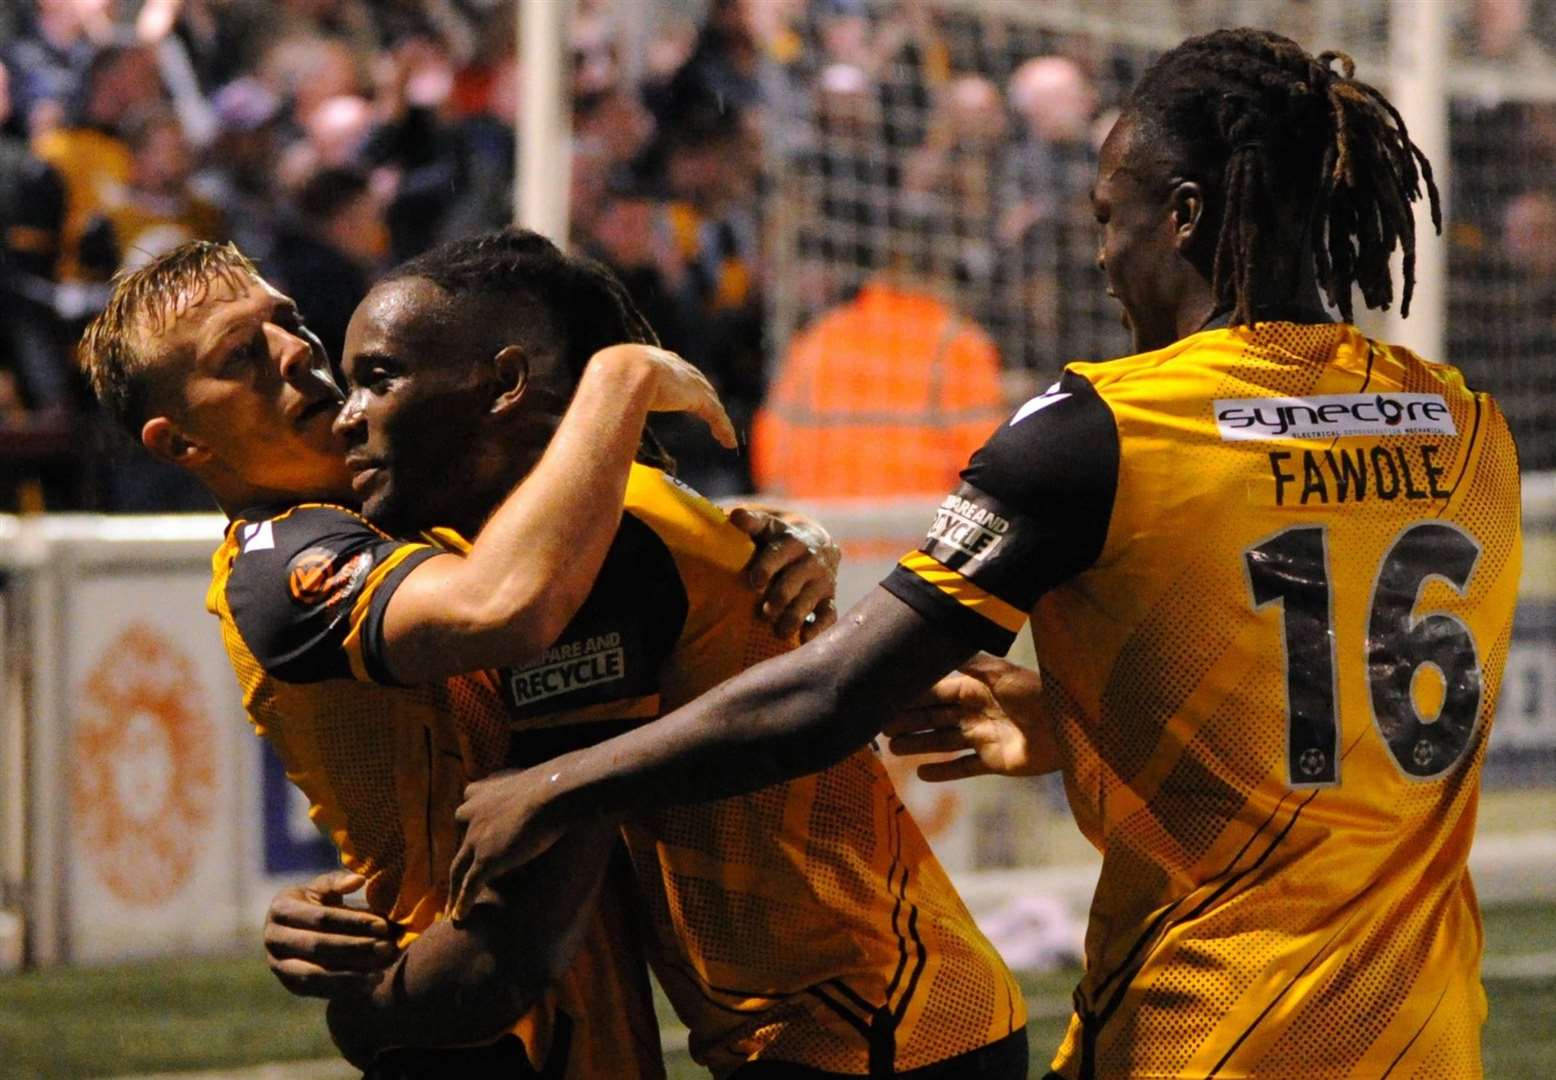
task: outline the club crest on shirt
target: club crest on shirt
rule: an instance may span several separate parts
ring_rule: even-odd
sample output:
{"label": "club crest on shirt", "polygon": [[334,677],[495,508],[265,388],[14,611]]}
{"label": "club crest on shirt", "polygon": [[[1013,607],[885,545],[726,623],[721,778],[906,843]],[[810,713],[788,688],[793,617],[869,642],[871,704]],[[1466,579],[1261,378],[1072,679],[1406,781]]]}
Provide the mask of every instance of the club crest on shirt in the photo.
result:
{"label": "club crest on shirt", "polygon": [[302,551],[291,560],[287,569],[288,590],[294,602],[307,607],[336,604],[354,593],[372,565],[372,555],[365,551],[343,559],[341,555],[324,547],[315,546]]}

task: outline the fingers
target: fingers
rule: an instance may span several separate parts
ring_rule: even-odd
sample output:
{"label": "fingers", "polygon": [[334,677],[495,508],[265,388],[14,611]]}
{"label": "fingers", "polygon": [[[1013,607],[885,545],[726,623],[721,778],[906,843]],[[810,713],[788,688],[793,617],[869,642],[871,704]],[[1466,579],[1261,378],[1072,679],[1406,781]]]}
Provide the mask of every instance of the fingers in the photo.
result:
{"label": "fingers", "polygon": [[989,695],[987,682],[973,675],[953,673],[942,678],[926,690],[912,709],[916,711],[928,711],[937,710],[943,715],[949,715],[953,709],[965,711],[978,707],[987,702]]}
{"label": "fingers", "polygon": [[765,590],[779,574],[791,566],[812,558],[811,551],[802,540],[785,530],[783,524],[775,518],[769,518],[767,526],[753,538],[757,546],[744,571],[745,581],[752,589]]}
{"label": "fingers", "polygon": [[817,607],[814,613],[815,617],[804,624],[800,632],[800,639],[802,643],[811,640],[837,623],[838,613],[835,601],[828,596]]}
{"label": "fingers", "polygon": [[806,575],[798,579],[802,582],[797,593],[787,602],[774,622],[776,636],[786,639],[796,634],[805,625],[805,620],[825,602],[829,601],[834,585],[831,575],[818,567],[806,568],[803,564],[786,571],[768,590],[768,598],[763,605],[764,614],[769,609],[778,610],[777,605],[783,602],[783,595],[791,591],[797,573]]}
{"label": "fingers", "polygon": [[725,448],[731,450],[738,449],[738,439],[734,425],[721,403],[714,401],[710,410],[699,411],[699,415],[707,422],[716,441]]}
{"label": "fingers", "polygon": [[315,933],[344,935],[357,938],[391,940],[399,936],[400,930],[396,924],[373,912],[351,907],[321,903],[301,891],[287,890],[275,898],[267,915],[267,926],[272,923]]}
{"label": "fingers", "polygon": [[905,708],[891,717],[883,726],[882,731],[889,736],[901,736],[916,732],[940,729],[958,730],[962,722],[970,718],[977,711],[965,708],[959,704],[932,704]]}
{"label": "fingers", "polygon": [[370,993],[382,978],[382,971],[375,971],[370,973],[330,971],[300,959],[286,959],[271,964],[271,970],[283,987],[293,995],[330,999],[364,996]]}
{"label": "fingers", "polygon": [[779,523],[777,518],[767,512],[740,506],[728,510],[728,518],[731,524],[750,537],[756,542],[759,548],[765,538],[762,534],[773,529]]}
{"label": "fingers", "polygon": [[687,377],[693,383],[695,390],[694,399],[688,411],[702,419],[709,427],[714,438],[727,449],[737,450],[738,442],[734,426],[718,396],[717,391],[705,376],[690,364],[685,364]]}
{"label": "fingers", "polygon": [[954,752],[973,748],[972,744],[957,728],[903,734],[890,738],[888,745],[892,754],[899,756],[908,756]]}
{"label": "fingers", "polygon": [[265,927],[264,940],[266,952],[275,966],[287,960],[300,960],[333,973],[368,973],[379,971],[393,963],[400,951],[393,941],[350,936],[326,934],[300,930],[271,922]]}
{"label": "fingers", "polygon": [[468,842],[461,846],[451,866],[451,916],[456,925],[463,921],[469,914],[474,898],[480,891],[479,863],[474,850]]}
{"label": "fingers", "polygon": [[917,770],[918,777],[925,782],[936,783],[960,780],[975,776],[992,775],[992,771],[975,755],[966,755],[949,761],[926,763],[919,766]]}
{"label": "fingers", "polygon": [[306,893],[317,898],[320,903],[330,903],[339,902],[343,897],[359,890],[366,884],[366,878],[361,874],[343,869],[338,869],[321,874],[311,880],[305,888]]}

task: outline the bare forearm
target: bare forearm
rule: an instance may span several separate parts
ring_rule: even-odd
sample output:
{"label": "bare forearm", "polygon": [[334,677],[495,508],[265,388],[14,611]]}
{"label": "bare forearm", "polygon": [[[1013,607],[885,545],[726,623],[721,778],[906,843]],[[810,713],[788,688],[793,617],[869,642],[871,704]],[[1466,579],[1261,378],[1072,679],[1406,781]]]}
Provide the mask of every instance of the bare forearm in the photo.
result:
{"label": "bare forearm", "polygon": [[331,1032],[344,1054],[361,1065],[378,1051],[393,1046],[431,1047],[481,1043],[498,1038],[536,1001],[545,984],[538,971],[508,950],[490,947],[501,935],[492,935],[490,923],[499,916],[494,908],[481,907],[457,928],[447,921],[435,923],[394,964],[369,997],[332,1001],[327,1014]]}
{"label": "bare forearm", "polygon": [[583,826],[573,830],[541,858],[517,872],[494,882],[465,919],[435,922],[406,949],[369,996],[332,1001],[328,1014],[331,1030],[343,1052],[354,1061],[393,1046],[436,1047],[490,1042],[507,1031],[567,969],[596,903],[610,857],[619,840],[615,829]]}
{"label": "bare forearm", "polygon": [[589,749],[564,756],[544,766],[546,815],[555,826],[594,815],[617,816],[656,808],[742,794],[825,768],[867,743],[901,704],[914,698],[973,651],[945,638],[894,598],[879,591],[845,615],[838,626],[800,650],[756,666],[660,720]]}

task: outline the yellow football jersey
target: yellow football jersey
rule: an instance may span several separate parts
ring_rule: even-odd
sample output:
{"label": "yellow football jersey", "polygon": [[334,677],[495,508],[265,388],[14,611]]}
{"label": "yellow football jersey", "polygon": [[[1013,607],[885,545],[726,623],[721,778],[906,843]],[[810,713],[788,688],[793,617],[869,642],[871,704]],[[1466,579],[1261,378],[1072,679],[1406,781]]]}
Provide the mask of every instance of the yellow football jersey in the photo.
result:
{"label": "yellow football jersey", "polygon": [[[837,1073],[887,1075],[974,1052],[1021,1032],[1026,1018],[1020,989],[965,909],[872,751],[866,748],[824,772],[743,797],[673,809],[630,821],[624,830],[646,916],[649,960],[689,1032],[692,1055],[720,1077],[751,1060],[774,1060]],[[595,742],[682,704],[754,663],[788,648],[757,615],[759,596],[741,581],[752,543],[711,504],[657,470],[635,465],[629,482],[623,523],[594,590],[554,648],[536,664],[503,673],[502,686],[523,732],[514,738],[515,765],[529,765]]]}
{"label": "yellow football jersey", "polygon": [[1474,830],[1480,769],[1509,641],[1521,555],[1518,464],[1507,426],[1491,398],[1466,388],[1459,373],[1341,325],[1274,322],[1202,331],[1161,350],[1104,363],[1071,364],[1054,388],[1020,408],[977,454],[940,510],[923,549],[904,558],[885,586],[922,613],[1003,652],[1030,610],[1047,705],[1055,715],[1070,803],[1080,827],[1104,854],[1070,1030],[1052,1065],[1064,1077],[1471,1077],[1479,1075],[1481,921],[1466,865]]}
{"label": "yellow football jersey", "polygon": [[[239,515],[215,555],[207,608],[221,619],[224,642],[254,728],[276,748],[290,778],[310,800],[310,815],[335,843],[345,866],[365,876],[367,905],[406,927],[406,944],[444,913],[451,860],[459,844],[453,817],[467,783],[504,764],[510,737],[505,706],[490,675],[475,674],[420,687],[393,686],[378,657],[382,616],[394,587],[419,563],[441,551],[431,543],[397,542],[347,508],[312,504]],[[655,1078],[665,1075],[645,973],[619,889],[605,889],[566,978],[514,1028],[536,1069],[578,1080],[606,1077]]]}

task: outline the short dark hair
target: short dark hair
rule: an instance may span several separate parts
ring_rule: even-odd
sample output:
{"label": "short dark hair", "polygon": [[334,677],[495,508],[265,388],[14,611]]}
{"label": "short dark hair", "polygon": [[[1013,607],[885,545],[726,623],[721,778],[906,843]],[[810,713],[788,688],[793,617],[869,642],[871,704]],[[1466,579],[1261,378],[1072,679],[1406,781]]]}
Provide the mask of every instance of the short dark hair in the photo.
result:
{"label": "short dark hair", "polygon": [[202,302],[215,281],[237,286],[260,276],[255,265],[232,244],[193,240],[175,248],[138,269],[116,275],[106,307],[88,324],[77,350],[78,360],[100,404],[111,418],[136,437],[157,404],[158,381],[148,338],[167,328],[169,300],[173,303],[173,318]]}
{"label": "short dark hair", "polygon": [[[593,354],[610,345],[628,342],[659,345],[659,339],[622,284],[606,266],[591,259],[565,254],[544,236],[527,229],[512,227],[448,241],[406,261],[381,278],[379,284],[400,279],[422,277],[454,297],[470,295],[498,296],[512,301],[515,311],[537,311],[543,316],[530,324],[550,326],[569,387],[576,386]],[[651,433],[645,431],[640,460],[667,469],[674,464]]]}
{"label": "short dark hair", "polygon": [[1404,277],[1400,314],[1407,314],[1415,277],[1415,232],[1411,205],[1426,187],[1435,228],[1441,229],[1440,201],[1429,161],[1409,137],[1403,117],[1377,89],[1354,78],[1355,64],[1345,53],[1331,51],[1312,56],[1292,40],[1269,31],[1241,27],[1189,38],[1154,61],[1132,93],[1124,114],[1151,127],[1150,138],[1164,140],[1175,160],[1215,186],[1220,214],[1211,279],[1217,303],[1231,310],[1234,324],[1253,322],[1254,275],[1282,249],[1303,238],[1282,234],[1280,213],[1294,214],[1307,227],[1318,283],[1348,322],[1353,318],[1352,286],[1359,286],[1367,307],[1387,309],[1394,295],[1388,260],[1396,245],[1403,249]]}

